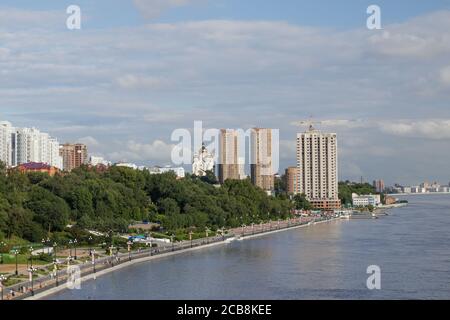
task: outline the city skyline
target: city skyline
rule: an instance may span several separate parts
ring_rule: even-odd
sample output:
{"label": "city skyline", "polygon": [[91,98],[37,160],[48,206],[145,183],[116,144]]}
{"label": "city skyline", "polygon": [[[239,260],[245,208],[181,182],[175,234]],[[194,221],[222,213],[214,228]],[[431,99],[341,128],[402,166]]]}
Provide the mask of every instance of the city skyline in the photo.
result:
{"label": "city skyline", "polygon": [[[149,165],[170,167],[173,163],[157,163],[143,162],[138,165],[132,162],[128,162],[124,159],[112,162],[100,156],[95,152],[87,151],[87,145],[79,142],[68,143],[70,142],[59,143],[58,137],[54,137],[33,126],[29,128],[21,128],[13,126],[9,121],[0,121],[0,158],[9,166],[15,166],[19,164],[24,164],[28,162],[43,163],[51,165],[64,170],[70,171],[69,167],[73,169],[83,163],[95,165],[99,164],[110,165],[129,165],[136,168],[143,168]],[[11,145],[8,146],[6,137],[14,132],[15,136],[11,142],[15,140],[19,141],[20,132],[37,137],[35,151],[29,160],[20,159],[17,156],[20,150],[16,150],[17,161],[12,163],[12,158],[6,159],[5,153],[11,155]],[[423,179],[409,183],[402,183],[397,181],[384,185],[384,179],[378,179],[379,175],[373,180],[364,176],[356,177],[353,181],[347,178],[343,178],[338,175],[338,181],[352,181],[356,183],[365,183],[372,184],[379,193],[384,188],[401,186],[404,187],[417,187],[432,181],[434,185],[437,183],[444,186],[450,186],[450,182],[446,182],[447,179],[431,179],[427,177]],[[222,135],[224,134],[234,136],[236,141],[232,143],[231,147],[236,149],[236,153],[232,156],[234,164],[228,165],[232,167],[236,166],[237,177],[233,173],[231,179],[242,179],[251,176],[252,169],[251,160],[244,157],[239,157],[237,150],[239,146],[238,132],[233,129],[220,129],[221,132],[219,141],[224,141]],[[76,162],[75,159],[69,160],[70,155],[66,155],[65,161],[63,155],[65,146],[73,147],[80,146],[85,149],[84,153],[83,160],[78,159],[77,164],[69,165],[64,165],[64,161]],[[219,152],[217,167],[215,171],[220,182],[220,161],[226,164],[228,160],[223,157],[228,153],[224,153],[220,152],[226,147],[219,142]],[[278,171],[273,173],[275,175],[280,175],[287,174],[288,178],[293,179],[292,173],[288,174],[289,169],[298,169],[298,156],[296,157],[297,166],[289,165],[286,167],[280,167]],[[44,153],[56,153],[62,158],[56,161],[50,160],[40,154]],[[321,131],[310,127],[309,129],[301,130],[297,133],[297,149],[298,147],[298,137],[312,130],[319,132]],[[192,164],[181,166],[188,171],[192,171]],[[49,147],[41,148],[42,143],[47,144],[48,140]],[[301,190],[296,181],[297,186],[293,187],[296,190]],[[253,128],[252,130],[270,130],[268,129]],[[311,122],[305,121],[305,128]],[[335,133],[325,133],[328,135],[335,135]],[[339,149],[339,142],[336,147]],[[59,148],[54,148],[56,144]],[[196,150],[191,150],[194,154]],[[211,155],[211,159],[215,158]],[[273,181],[268,183],[273,184]]]}
{"label": "city skyline", "polygon": [[340,179],[358,181],[362,175],[365,180],[384,179],[387,185],[398,183],[411,185],[424,180],[447,181],[450,134],[450,117],[448,105],[450,98],[450,41],[447,35],[450,28],[450,9],[447,1],[432,1],[421,3],[378,1],[382,15],[383,30],[366,30],[368,1],[348,1],[344,5],[322,0],[313,5],[300,1],[288,1],[282,5],[272,0],[264,3],[229,1],[185,1],[183,6],[151,1],[77,2],[83,13],[82,30],[66,30],[66,5],[48,1],[8,1],[0,6],[1,56],[3,76],[0,80],[0,120],[7,120],[20,127],[36,126],[63,141],[74,141],[86,144],[91,152],[112,161],[170,164],[170,133],[175,128],[190,127],[194,120],[202,120],[206,127],[250,128],[255,127],[280,128],[280,169],[295,165],[295,137],[299,129],[288,123],[311,117],[323,123],[318,128],[328,132],[336,132],[340,138]]}

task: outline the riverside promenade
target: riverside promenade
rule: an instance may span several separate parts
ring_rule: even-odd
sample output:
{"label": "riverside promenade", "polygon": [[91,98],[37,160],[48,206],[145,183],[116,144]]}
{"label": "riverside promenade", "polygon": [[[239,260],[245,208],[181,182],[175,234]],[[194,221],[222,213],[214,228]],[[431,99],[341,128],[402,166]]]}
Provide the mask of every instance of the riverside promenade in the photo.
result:
{"label": "riverside promenade", "polygon": [[49,275],[13,285],[9,287],[4,288],[4,300],[37,300],[66,289],[73,288],[79,282],[93,280],[107,273],[121,269],[134,264],[201,249],[225,244],[235,240],[249,239],[287,230],[330,221],[337,219],[330,217],[301,217],[293,219],[283,220],[245,226],[228,230],[227,234],[220,236],[216,236],[188,241],[177,242],[162,248],[157,247],[132,251],[125,253],[114,254],[109,256],[95,259],[91,261],[80,264],[70,265],[70,259],[65,268]]}

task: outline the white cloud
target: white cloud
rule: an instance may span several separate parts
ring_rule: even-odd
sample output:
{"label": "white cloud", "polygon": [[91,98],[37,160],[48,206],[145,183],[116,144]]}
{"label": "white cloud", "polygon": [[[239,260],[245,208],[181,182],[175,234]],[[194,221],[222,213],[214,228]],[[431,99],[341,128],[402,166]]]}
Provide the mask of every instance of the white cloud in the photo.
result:
{"label": "white cloud", "polygon": [[405,137],[423,138],[435,140],[450,139],[450,119],[444,120],[430,120],[412,121],[408,122],[404,121],[396,122],[389,122],[381,123],[381,129],[383,132],[398,136]]}
{"label": "white cloud", "polygon": [[149,144],[141,143],[131,140],[126,143],[125,149],[119,151],[110,153],[108,157],[114,161],[120,161],[127,162],[131,161],[144,162],[148,161],[153,162],[160,164],[159,162],[170,163],[171,159],[171,152],[174,147],[172,144],[168,144],[161,140],[156,140]]}
{"label": "white cloud", "polygon": [[[270,21],[236,21],[218,20],[149,24],[141,27],[93,29],[68,34],[64,27],[66,16],[63,10],[61,16],[48,17],[55,28],[27,31],[22,28],[3,30],[0,16],[0,111],[3,117],[24,126],[37,126],[54,134],[63,141],[74,141],[81,136],[94,137],[103,143],[93,149],[116,161],[170,161],[169,144],[128,142],[143,139],[168,141],[173,128],[192,126],[192,120],[203,120],[206,127],[246,127],[250,124],[281,129],[281,154],[287,165],[295,164],[295,135],[297,128],[288,124],[295,119],[330,117],[322,127],[335,129],[346,150],[383,144],[394,149],[404,143],[403,137],[419,137],[428,139],[404,155],[410,159],[421,157],[421,149],[432,143],[440,144],[444,156],[448,135],[448,126],[444,120],[450,118],[449,72],[450,60],[450,12],[444,11],[393,25],[385,25],[381,33],[365,30],[336,30],[306,27],[290,23]],[[150,17],[164,10],[187,4],[192,1],[135,1]],[[357,164],[363,172],[370,167],[384,169],[373,156],[364,158],[361,153],[348,161]],[[23,19],[18,13],[3,10],[3,19],[10,13],[15,19]],[[31,17],[32,25],[39,26],[42,19],[35,15]],[[389,149],[377,149],[384,154],[389,154]],[[348,139],[352,136],[361,137],[360,141]]]}
{"label": "white cloud", "polygon": [[440,73],[440,77],[443,84],[447,86],[450,86],[450,66],[447,66],[442,69]]}
{"label": "white cloud", "polygon": [[450,11],[443,10],[415,18],[403,23],[388,26],[385,31],[381,32],[370,37],[371,50],[386,55],[391,56],[415,58],[428,58],[435,56],[448,54],[450,50],[450,35],[445,30],[450,30],[450,21],[449,19]]}
{"label": "white cloud", "polygon": [[56,11],[30,10],[26,10],[9,7],[0,7],[0,31],[4,29],[8,30],[12,29],[16,30],[20,29],[35,28],[45,29],[46,28],[60,26],[64,28],[67,17],[65,10]]}
{"label": "white cloud", "polygon": [[148,90],[161,88],[169,83],[160,77],[138,76],[129,74],[120,77],[116,80],[119,86],[125,89],[146,89]]}
{"label": "white cloud", "polygon": [[[356,132],[353,130],[362,128],[369,129],[375,129],[383,133],[400,137],[411,137],[435,140],[450,139],[450,119],[425,119],[421,120],[405,119],[399,119],[395,120],[391,119],[366,120],[360,119],[358,120],[325,120],[321,122],[322,127],[337,129],[343,131]],[[356,146],[368,143],[360,137],[351,137],[345,141],[347,145],[354,144],[352,145]],[[388,153],[392,150],[385,150],[381,153]]]}
{"label": "white cloud", "polygon": [[85,144],[89,147],[87,148],[94,148],[99,146],[100,144],[94,137],[90,136],[88,136],[78,139],[78,142],[81,143]]}

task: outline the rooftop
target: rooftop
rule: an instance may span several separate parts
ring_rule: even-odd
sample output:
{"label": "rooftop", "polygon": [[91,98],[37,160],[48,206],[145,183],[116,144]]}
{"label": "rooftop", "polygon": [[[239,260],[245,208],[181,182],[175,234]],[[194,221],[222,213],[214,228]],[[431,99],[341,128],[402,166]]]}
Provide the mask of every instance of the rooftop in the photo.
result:
{"label": "rooftop", "polygon": [[50,165],[43,163],[29,162],[31,163],[27,163],[19,165],[19,167],[29,170],[41,170],[43,169],[48,170],[52,168]]}

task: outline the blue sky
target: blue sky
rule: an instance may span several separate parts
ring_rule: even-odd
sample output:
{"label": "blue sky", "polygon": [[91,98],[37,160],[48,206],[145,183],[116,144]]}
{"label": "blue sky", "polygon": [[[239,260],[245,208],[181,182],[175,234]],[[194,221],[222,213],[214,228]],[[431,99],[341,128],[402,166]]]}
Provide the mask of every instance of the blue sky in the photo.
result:
{"label": "blue sky", "polygon": [[[368,6],[372,4],[379,5],[383,10],[383,22],[388,23],[402,22],[412,17],[426,13],[450,8],[450,0],[411,1],[407,0],[348,0],[344,1],[326,0],[307,1],[309,0],[284,0],[280,1],[262,0],[199,0],[190,5],[178,6],[171,10],[163,11],[161,15],[152,20],[160,22],[171,22],[193,20],[224,19],[245,20],[279,20],[301,25],[325,27],[340,28],[361,27],[366,18],[365,11]],[[121,26],[132,26],[141,24],[146,22],[131,1],[117,0],[74,0],[4,0],[0,6],[5,7],[20,8],[26,10],[63,10],[73,3],[83,8],[83,12],[94,18],[85,27],[98,28]]]}
{"label": "blue sky", "polygon": [[[193,128],[193,120],[202,120],[205,127],[248,128],[254,126],[280,128],[281,167],[295,165],[295,134],[300,129],[289,124],[293,121],[312,117],[323,121],[321,129],[338,133],[340,178],[353,180],[383,178],[389,183],[413,184],[426,180],[450,181],[448,159],[450,155],[450,1],[368,1],[362,0],[340,1],[173,0],[45,1],[3,0],[0,8],[0,120],[8,120],[18,126],[36,126],[63,141],[79,141],[87,143],[92,154],[101,155],[113,161],[127,161],[150,165],[170,165],[171,133],[175,128]],[[82,8],[82,30],[70,31],[65,28],[66,6],[76,4]],[[366,25],[366,9],[371,3],[381,6],[383,30],[367,30]]]}

